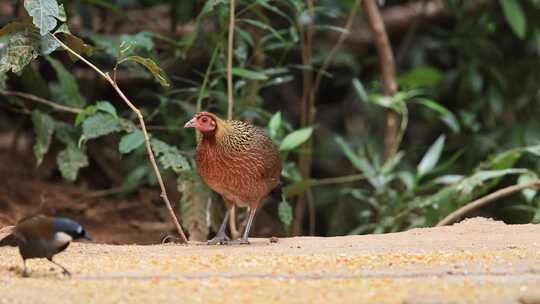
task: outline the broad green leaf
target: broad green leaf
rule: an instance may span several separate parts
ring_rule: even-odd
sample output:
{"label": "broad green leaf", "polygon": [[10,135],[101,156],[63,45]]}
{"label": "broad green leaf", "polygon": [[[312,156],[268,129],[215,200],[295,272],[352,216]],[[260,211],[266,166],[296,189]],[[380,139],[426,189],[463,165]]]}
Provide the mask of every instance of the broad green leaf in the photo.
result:
{"label": "broad green leaf", "polygon": [[110,114],[116,117],[118,117],[117,114],[117,112],[115,108],[110,102],[106,101],[97,101],[95,106],[96,110],[102,111]]}
{"label": "broad green leaf", "polygon": [[378,188],[381,186],[381,182],[377,178],[377,174],[375,170],[371,164],[364,158],[359,157],[342,137],[336,137],[336,142],[341,149],[345,155],[355,168],[359,170],[368,180],[372,185],[373,187]]}
{"label": "broad green leaf", "polygon": [[180,152],[176,147],[173,147],[158,139],[152,138],[151,143],[152,148],[155,155],[158,159],[163,168],[167,169],[171,168],[174,172],[179,173],[189,170],[190,168],[189,162],[187,160]]}
{"label": "broad green leaf", "polygon": [[197,21],[211,13],[218,4],[227,2],[224,0],[207,0],[201,11],[197,17]]}
{"label": "broad green leaf", "polygon": [[142,131],[138,128],[134,128],[132,132],[122,137],[119,143],[119,150],[122,154],[126,154],[129,153],[139,147],[144,143],[144,136]]}
{"label": "broad green leaf", "polygon": [[358,96],[362,102],[367,102],[369,98],[364,87],[362,83],[358,78],[355,78],[352,80],[353,86]]}
{"label": "broad green leaf", "polygon": [[43,160],[43,156],[46,154],[49,149],[55,128],[55,123],[52,117],[38,110],[34,110],[32,113],[32,120],[34,127],[34,131],[36,135],[36,140],[33,149],[36,159],[37,165],[39,166]]}
{"label": "broad green leaf", "polygon": [[410,70],[405,73],[399,78],[398,82],[400,86],[409,88],[424,87],[432,87],[438,84],[442,79],[442,73],[437,69],[433,67],[427,66],[419,66]]}
{"label": "broad green leaf", "polygon": [[454,175],[450,174],[452,175],[445,175],[435,178],[432,182],[434,183],[447,185],[454,184],[461,181],[465,178],[463,175]]}
{"label": "broad green leaf", "polygon": [[247,70],[242,68],[233,68],[232,71],[233,75],[234,75],[245,78],[251,80],[267,80],[268,78],[265,74],[260,72]]}
{"label": "broad green leaf", "polygon": [[61,4],[59,5],[59,9],[58,20],[65,22],[67,21],[67,15],[63,4]]}
{"label": "broad green leaf", "polygon": [[27,28],[14,34],[10,38],[8,44],[0,52],[0,72],[4,72],[11,71],[15,73],[20,73],[26,65],[39,56],[40,52],[40,38],[39,34],[35,29]]}
{"label": "broad green leaf", "polygon": [[157,80],[163,87],[167,87],[170,86],[164,71],[158,66],[155,62],[148,58],[144,58],[139,56],[128,56],[120,61],[119,63],[121,63],[127,61],[133,61],[138,63],[145,67],[152,75],[156,81]]}
{"label": "broad green leaf", "polygon": [[412,102],[420,104],[431,110],[440,114],[440,118],[454,133],[458,133],[460,130],[460,126],[458,121],[454,114],[440,104],[432,100],[424,98],[416,98],[412,100]]}
{"label": "broad green leaf", "polygon": [[281,112],[278,112],[273,115],[268,124],[269,134],[272,139],[275,139],[279,130],[281,126],[282,120]]}
{"label": "broad green leaf", "polygon": [[312,135],[313,129],[312,127],[306,127],[308,128],[304,128],[294,131],[286,136],[281,143],[279,147],[280,152],[281,151],[289,151],[294,149],[301,145],[308,140],[311,135]]}
{"label": "broad green leaf", "polygon": [[293,212],[292,208],[285,198],[283,198],[278,207],[278,215],[283,224],[287,227],[292,223],[293,217]]}
{"label": "broad green leaf", "polygon": [[61,62],[51,57],[46,57],[46,58],[54,69],[57,75],[60,87],[58,92],[61,96],[58,96],[63,104],[74,107],[81,108],[86,105],[86,101],[80,92],[79,87],[72,73],[71,73],[65,68]]}
{"label": "broad green leaf", "polygon": [[[518,184],[523,185],[521,184],[526,184],[538,179],[538,177],[532,172],[528,174],[523,174],[519,176],[518,180]],[[532,202],[535,197],[537,193],[537,189],[532,187],[522,190],[521,193],[526,200],[528,202]]]}
{"label": "broad green leaf", "polygon": [[525,14],[523,9],[521,5],[521,0],[498,0],[503,10],[504,15],[507,21],[511,28],[518,37],[522,39],[525,37],[527,26]]}
{"label": "broad green leaf", "polygon": [[60,171],[62,175],[66,180],[73,181],[77,178],[78,173],[80,169],[86,167],[89,163],[86,154],[75,145],[69,145],[57,155],[57,163]]}
{"label": "broad green leaf", "polygon": [[431,146],[421,160],[417,167],[417,173],[419,177],[421,177],[430,172],[436,165],[442,153],[444,146],[445,140],[445,136],[441,135]]}
{"label": "broad green leaf", "polygon": [[40,40],[40,53],[43,55],[48,55],[60,47],[60,44],[50,35],[45,35],[47,36],[42,36]]}
{"label": "broad green leaf", "polygon": [[32,16],[34,25],[39,28],[41,36],[45,35],[52,31],[56,27],[57,23],[56,18],[60,18],[60,8],[56,0],[24,0],[24,6],[29,15]]}
{"label": "broad green leaf", "polygon": [[98,113],[84,120],[82,124],[83,130],[83,138],[87,140],[100,137],[106,135],[116,132],[118,132],[124,129],[120,120],[116,117],[112,115],[103,113]]}

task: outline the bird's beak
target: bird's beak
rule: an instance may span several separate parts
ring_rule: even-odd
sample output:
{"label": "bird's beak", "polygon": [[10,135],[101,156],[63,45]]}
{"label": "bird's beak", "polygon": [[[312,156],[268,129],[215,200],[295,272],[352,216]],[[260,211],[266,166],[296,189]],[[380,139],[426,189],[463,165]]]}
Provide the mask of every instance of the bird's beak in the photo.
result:
{"label": "bird's beak", "polygon": [[195,125],[196,118],[192,118],[191,120],[187,122],[184,126],[184,128],[193,128]]}
{"label": "bird's beak", "polygon": [[87,235],[83,236],[83,238],[89,241],[93,241],[93,240],[90,236],[86,234]]}

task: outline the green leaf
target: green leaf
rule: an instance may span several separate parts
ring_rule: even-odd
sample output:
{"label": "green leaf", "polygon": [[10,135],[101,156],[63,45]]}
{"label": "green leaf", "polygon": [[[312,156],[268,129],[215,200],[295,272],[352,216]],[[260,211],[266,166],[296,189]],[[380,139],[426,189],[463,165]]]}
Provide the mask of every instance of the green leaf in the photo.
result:
{"label": "green leaf", "polygon": [[85,106],[86,102],[85,98],[81,94],[79,88],[74,76],[65,68],[61,62],[51,57],[46,57],[47,60],[51,65],[54,69],[57,75],[60,86],[60,90],[58,91],[60,100],[63,104],[74,107],[81,108]]}
{"label": "green leaf", "polygon": [[56,27],[57,23],[56,18],[60,18],[60,8],[56,0],[24,0],[24,6],[29,15],[33,17],[33,22],[36,27],[39,28],[41,36],[45,35],[52,31]]}
{"label": "green leaf", "polygon": [[42,36],[40,40],[40,53],[43,55],[48,55],[60,47],[60,44],[50,35],[45,35],[47,36]]}
{"label": "green leaf", "polygon": [[119,143],[119,150],[122,154],[126,154],[129,153],[134,150],[140,146],[144,143],[144,136],[142,131],[138,128],[134,128],[132,132],[122,137]]}
{"label": "green leaf", "polygon": [[362,102],[367,102],[369,99],[368,95],[362,83],[358,78],[355,78],[352,80],[353,86],[358,96]]}
{"label": "green leaf", "polygon": [[115,108],[110,102],[106,101],[97,101],[95,106],[96,110],[102,111],[110,114],[116,117],[118,117],[117,114],[117,112]]}
{"label": "green leaf", "polygon": [[207,0],[201,11],[197,17],[197,21],[211,13],[218,4],[222,3],[226,3],[226,1],[224,0]]}
{"label": "green leaf", "polygon": [[87,140],[99,137],[123,130],[125,126],[122,126],[121,121],[113,115],[102,113],[98,113],[84,120],[82,125],[83,129],[83,138]]}
{"label": "green leaf", "polygon": [[312,127],[306,127],[308,128],[304,128],[294,131],[286,136],[281,143],[279,147],[279,151],[289,151],[294,149],[301,145],[308,140],[311,135],[312,135],[313,129]]}
{"label": "green leaf", "polygon": [[359,170],[368,180],[373,187],[378,188],[382,186],[382,181],[377,178],[377,174],[375,170],[371,164],[364,158],[359,157],[353,150],[349,145],[343,138],[338,136],[335,140],[338,145],[341,149],[347,158],[352,164],[355,168]]}
{"label": "green leaf", "polygon": [[32,120],[34,127],[34,131],[36,135],[36,140],[33,149],[36,159],[37,165],[39,166],[43,160],[43,156],[46,154],[49,149],[54,132],[55,128],[55,123],[52,117],[38,110],[34,110],[32,113]]}
{"label": "green leaf", "polygon": [[[524,174],[520,175],[518,179],[518,183],[519,185],[526,184],[538,179],[538,178],[535,173],[530,172],[532,173]],[[537,193],[537,189],[532,187],[522,190],[521,193],[527,202],[532,202],[535,197]]]}
{"label": "green leaf", "polygon": [[0,50],[0,72],[4,72],[11,71],[15,73],[20,73],[25,66],[39,56],[40,52],[40,44],[39,33],[31,28],[27,28],[12,35],[9,40],[7,46]]}
{"label": "green leaf", "polygon": [[190,168],[189,162],[187,160],[180,152],[176,147],[173,147],[158,139],[152,138],[151,141],[151,145],[154,153],[156,157],[158,157],[160,164],[166,169],[172,169],[174,172],[179,173],[189,170]]}
{"label": "green leaf", "polygon": [[292,208],[285,198],[283,198],[278,207],[278,215],[283,224],[287,227],[289,227],[292,222],[293,218],[293,212]]}
{"label": "green leaf", "polygon": [[442,153],[444,146],[445,140],[445,136],[441,135],[431,146],[423,157],[418,165],[417,169],[417,173],[419,177],[423,176],[431,171],[436,165]]}
{"label": "green leaf", "polygon": [[281,126],[282,120],[281,112],[278,112],[273,115],[268,124],[269,134],[272,139],[275,139]]}
{"label": "green leaf", "polygon": [[145,67],[153,76],[155,80],[157,80],[163,87],[167,87],[170,86],[164,71],[158,66],[155,62],[148,58],[144,58],[139,56],[128,56],[120,61],[119,63],[121,63],[125,61],[133,61],[138,63]]}
{"label": "green leaf", "polygon": [[511,28],[518,37],[522,39],[525,37],[527,27],[525,14],[521,5],[520,0],[499,0],[499,4],[500,4],[503,10],[504,15],[506,19]]}
{"label": "green leaf", "polygon": [[440,118],[454,133],[458,133],[460,130],[460,126],[458,121],[454,114],[446,108],[440,104],[432,100],[424,98],[416,98],[412,100],[412,102],[420,104],[433,111],[440,114]]}
{"label": "green leaf", "polygon": [[245,78],[251,80],[266,80],[269,78],[263,73],[249,70],[241,68],[233,68],[232,71],[233,75],[234,75]]}
{"label": "green leaf", "polygon": [[77,178],[78,173],[80,169],[86,167],[89,163],[86,154],[75,145],[69,145],[57,155],[57,162],[60,171],[62,175],[66,180],[73,181]]}
{"label": "green leaf", "polygon": [[432,87],[438,84],[442,80],[443,76],[441,72],[437,69],[433,67],[427,66],[419,66],[410,70],[405,73],[399,78],[398,82],[400,86],[408,88],[427,87]]}

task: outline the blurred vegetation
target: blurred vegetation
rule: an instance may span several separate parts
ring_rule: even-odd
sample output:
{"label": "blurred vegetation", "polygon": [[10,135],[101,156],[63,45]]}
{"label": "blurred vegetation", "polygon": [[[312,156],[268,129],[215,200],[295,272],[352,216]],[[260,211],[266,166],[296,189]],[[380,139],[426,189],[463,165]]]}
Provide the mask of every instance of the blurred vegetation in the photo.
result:
{"label": "blurred vegetation", "polygon": [[[540,72],[540,0],[462,1],[458,0],[416,1],[395,0],[378,1],[396,60],[398,92],[390,96],[384,95],[378,56],[361,1],[343,0],[306,1],[300,0],[237,0],[233,60],[234,119],[248,120],[266,129],[281,151],[284,162],[282,199],[269,198],[262,209],[276,225],[267,235],[303,234],[332,235],[387,232],[434,225],[448,214],[476,198],[509,185],[534,181],[540,168],[540,121],[538,115]],[[68,1],[4,1],[0,6],[0,111],[2,132],[33,132],[33,150],[38,167],[49,155],[54,163],[46,178],[52,180],[64,180],[93,189],[119,187],[125,197],[144,187],[156,187],[156,180],[146,154],[143,134],[133,113],[97,73],[65,51],[52,35],[111,75],[144,115],[154,152],[170,191],[177,191],[176,202],[183,224],[193,239],[205,239],[219,216],[219,200],[210,193],[197,175],[193,159],[196,137],[182,126],[200,108],[227,117],[227,37],[229,18],[229,1],[88,0]],[[514,223],[540,222],[540,202],[535,189],[525,189],[475,212]],[[390,112],[399,116],[398,132],[393,140],[398,152],[385,156],[386,119]]]}

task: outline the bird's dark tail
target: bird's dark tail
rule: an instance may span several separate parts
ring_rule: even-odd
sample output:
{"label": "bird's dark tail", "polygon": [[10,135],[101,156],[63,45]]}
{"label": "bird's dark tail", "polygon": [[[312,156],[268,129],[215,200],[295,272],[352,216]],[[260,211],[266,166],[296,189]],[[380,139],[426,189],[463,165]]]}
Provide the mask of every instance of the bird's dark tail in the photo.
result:
{"label": "bird's dark tail", "polygon": [[0,229],[0,247],[5,246],[17,246],[17,241],[14,234],[13,233],[15,226],[7,226]]}

